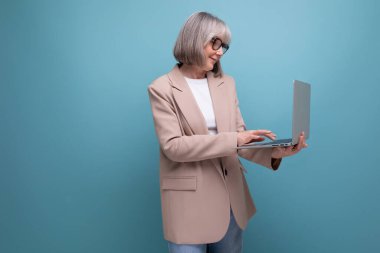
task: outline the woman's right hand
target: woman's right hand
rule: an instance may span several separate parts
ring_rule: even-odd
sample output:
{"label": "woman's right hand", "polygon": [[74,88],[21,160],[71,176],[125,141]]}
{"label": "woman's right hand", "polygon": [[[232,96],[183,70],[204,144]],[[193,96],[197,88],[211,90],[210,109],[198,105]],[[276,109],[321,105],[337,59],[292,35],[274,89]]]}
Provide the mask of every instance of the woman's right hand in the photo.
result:
{"label": "woman's right hand", "polygon": [[248,130],[246,131],[238,132],[237,135],[237,142],[238,146],[239,146],[252,142],[260,142],[264,140],[265,138],[266,137],[272,140],[274,140],[276,139],[276,135],[271,131],[267,130]]}

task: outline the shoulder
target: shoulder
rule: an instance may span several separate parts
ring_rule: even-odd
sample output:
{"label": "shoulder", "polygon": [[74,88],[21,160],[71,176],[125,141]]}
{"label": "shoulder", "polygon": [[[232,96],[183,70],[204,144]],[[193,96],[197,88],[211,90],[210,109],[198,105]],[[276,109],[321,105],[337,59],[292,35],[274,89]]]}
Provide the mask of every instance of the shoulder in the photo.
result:
{"label": "shoulder", "polygon": [[223,81],[227,84],[235,86],[235,81],[233,77],[224,73],[223,72],[223,76],[220,78],[224,80]]}
{"label": "shoulder", "polygon": [[166,74],[159,77],[152,81],[150,85],[148,87],[148,91],[149,89],[164,90],[170,88],[170,80],[167,74]]}
{"label": "shoulder", "polygon": [[171,81],[168,75],[169,74],[165,74],[161,76],[152,81],[150,85],[148,87],[148,91],[150,90],[154,90],[164,92],[166,91],[167,92],[171,90]]}
{"label": "shoulder", "polygon": [[168,75],[169,74],[165,74],[161,76],[152,81],[150,85],[149,85],[147,89],[150,96],[160,98],[165,100],[168,101],[172,100],[173,93],[171,83],[171,81]]}
{"label": "shoulder", "polygon": [[236,92],[236,88],[235,79],[231,76],[224,73],[223,72],[223,76],[219,78],[223,79],[221,80],[224,84],[223,85],[231,91]]}

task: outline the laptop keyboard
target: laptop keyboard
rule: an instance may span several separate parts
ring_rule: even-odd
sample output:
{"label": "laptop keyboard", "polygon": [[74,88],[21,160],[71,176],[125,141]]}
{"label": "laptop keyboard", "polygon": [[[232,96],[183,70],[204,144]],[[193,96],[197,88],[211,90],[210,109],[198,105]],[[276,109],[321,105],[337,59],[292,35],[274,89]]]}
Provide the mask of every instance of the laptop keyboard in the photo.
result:
{"label": "laptop keyboard", "polygon": [[292,142],[292,138],[288,138],[290,139],[281,139],[268,142],[254,142],[248,143],[242,146],[258,145],[268,145],[277,144],[286,143],[290,143]]}
{"label": "laptop keyboard", "polygon": [[275,140],[271,142],[268,143],[272,144],[285,143],[287,143],[292,142],[292,138],[288,138],[290,139],[283,139]]}

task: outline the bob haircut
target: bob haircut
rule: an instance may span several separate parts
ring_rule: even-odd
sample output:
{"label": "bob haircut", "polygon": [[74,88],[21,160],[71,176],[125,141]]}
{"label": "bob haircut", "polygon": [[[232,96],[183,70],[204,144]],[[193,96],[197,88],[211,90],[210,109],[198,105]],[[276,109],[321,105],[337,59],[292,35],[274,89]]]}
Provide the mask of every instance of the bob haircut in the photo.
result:
{"label": "bob haircut", "polygon": [[[189,17],[181,29],[177,38],[173,51],[175,59],[179,62],[179,67],[183,64],[202,66],[205,64],[204,47],[209,43],[212,38],[217,37],[221,39],[225,43],[229,44],[231,40],[231,34],[229,28],[221,19],[206,12],[196,12]],[[220,61],[217,61],[214,65],[213,71],[215,77],[219,77],[223,75]]]}

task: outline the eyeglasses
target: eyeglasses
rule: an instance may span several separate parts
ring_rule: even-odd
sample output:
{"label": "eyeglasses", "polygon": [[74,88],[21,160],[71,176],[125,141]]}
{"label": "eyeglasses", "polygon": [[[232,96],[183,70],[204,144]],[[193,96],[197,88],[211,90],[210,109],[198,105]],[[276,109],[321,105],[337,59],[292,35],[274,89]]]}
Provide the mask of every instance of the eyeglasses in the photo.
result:
{"label": "eyeglasses", "polygon": [[212,43],[212,49],[217,51],[218,50],[219,50],[221,46],[222,48],[223,54],[225,54],[229,48],[229,45],[222,42],[222,40],[216,37],[213,38],[212,38],[210,42]]}

